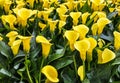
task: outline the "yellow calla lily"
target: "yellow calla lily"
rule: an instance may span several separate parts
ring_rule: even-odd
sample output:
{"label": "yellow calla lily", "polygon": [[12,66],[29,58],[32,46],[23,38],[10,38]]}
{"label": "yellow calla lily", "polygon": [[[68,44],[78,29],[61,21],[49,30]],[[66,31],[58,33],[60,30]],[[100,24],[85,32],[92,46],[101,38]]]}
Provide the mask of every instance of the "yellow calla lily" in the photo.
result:
{"label": "yellow calla lily", "polygon": [[45,83],[59,83],[57,82],[51,82],[48,78],[47,80],[46,78]]}
{"label": "yellow calla lily", "polygon": [[22,41],[20,40],[15,40],[12,45],[11,48],[14,55],[17,55],[19,50],[20,45]]}
{"label": "yellow calla lily", "polygon": [[111,22],[109,19],[102,17],[104,18],[99,18],[97,22],[98,26],[98,34],[99,36],[102,32],[105,26]]}
{"label": "yellow calla lily", "polygon": [[115,31],[113,32],[114,38],[114,44],[115,50],[119,50],[120,48],[120,42],[119,44],[120,40],[120,32]]}
{"label": "yellow calla lily", "polygon": [[3,8],[3,6],[5,2],[5,0],[0,0],[0,8]]}
{"label": "yellow calla lily", "polygon": [[16,8],[23,8],[25,5],[25,1],[23,0],[15,0],[16,4],[17,4]]}
{"label": "yellow calla lily", "polygon": [[73,29],[79,33],[80,37],[80,39],[84,39],[89,30],[89,28],[85,25],[81,24],[81,25],[74,26]]}
{"label": "yellow calla lily", "polygon": [[67,30],[69,31],[66,31],[64,35],[67,39],[68,40],[70,45],[70,49],[73,51],[75,49],[74,46],[75,41],[79,38],[79,34],[75,31],[71,30]]}
{"label": "yellow calla lily", "polygon": [[42,15],[45,21],[47,21],[49,16],[51,12],[52,11],[42,11]]}
{"label": "yellow calla lily", "polygon": [[84,66],[83,65],[79,67],[78,70],[78,75],[80,76],[80,80],[83,81],[85,77],[84,72]]}
{"label": "yellow calla lily", "polygon": [[50,3],[49,0],[43,0],[43,7],[45,8],[49,8],[50,7]]}
{"label": "yellow calla lily", "polygon": [[67,11],[68,10],[65,5],[61,4],[63,5],[60,5],[60,7],[56,9],[57,13],[60,14],[65,14]]}
{"label": "yellow calla lily", "polygon": [[82,23],[85,24],[87,19],[90,14],[91,13],[85,12],[87,13],[83,13],[82,16]]}
{"label": "yellow calla lily", "polygon": [[16,38],[18,34],[16,31],[12,31],[6,34],[6,38],[7,36],[9,39],[8,45],[12,46],[12,45]]}
{"label": "yellow calla lily", "polygon": [[91,28],[92,32],[92,36],[93,34],[94,36],[97,35],[98,28],[98,24],[96,23],[94,23]]}
{"label": "yellow calla lily", "polygon": [[105,12],[98,12],[97,14],[99,18],[105,17],[106,18],[107,17]]}
{"label": "yellow calla lily", "polygon": [[40,22],[38,23],[40,24],[38,24],[42,31],[43,30],[44,30],[46,26],[47,25]]}
{"label": "yellow calla lily", "polygon": [[59,20],[59,26],[58,24],[59,33],[61,33],[61,31],[62,27],[67,23],[65,21]]}
{"label": "yellow calla lily", "polygon": [[57,25],[58,20],[54,20],[54,21],[49,19],[48,22],[48,23],[50,27],[50,31],[53,32],[54,32],[54,31],[56,27],[56,23]]}
{"label": "yellow calla lily", "polygon": [[71,16],[73,20],[73,24],[76,25],[78,24],[78,19],[81,15],[81,12],[70,12],[70,16]]}
{"label": "yellow calla lily", "polygon": [[92,0],[90,1],[96,5],[99,5],[103,3],[105,1],[103,0]]}
{"label": "yellow calla lily", "polygon": [[99,48],[101,48],[105,45],[105,41],[102,39],[98,39],[98,44]]}
{"label": "yellow calla lily", "polygon": [[103,64],[108,62],[112,60],[116,57],[115,53],[110,50],[107,48],[106,48],[102,51],[103,52],[99,51],[98,58],[98,64]]}
{"label": "yellow calla lily", "polygon": [[16,22],[16,17],[15,16],[11,14],[12,15],[4,15],[2,16],[2,20],[4,24],[9,23],[10,29],[12,30],[16,30],[16,28],[14,26],[15,20]]}
{"label": "yellow calla lily", "polygon": [[90,43],[90,46],[88,50],[87,51],[87,61],[90,62],[92,61],[92,53],[93,49],[97,46],[97,42],[94,38],[90,37],[88,38],[87,38]]}
{"label": "yellow calla lily", "polygon": [[34,6],[34,1],[36,0],[27,0],[27,1],[29,4],[32,9]]}
{"label": "yellow calla lily", "polygon": [[4,7],[5,12],[8,13],[10,9],[11,3],[12,5],[12,1],[10,0],[5,0]]}
{"label": "yellow calla lily", "polygon": [[77,48],[75,49],[79,51],[81,59],[83,60],[81,61],[85,61],[86,59],[86,53],[87,51],[90,47],[90,42],[86,39],[82,39],[84,40],[77,41],[74,43],[74,47]]}
{"label": "yellow calla lily", "polygon": [[65,21],[66,21],[66,20],[69,15],[65,15],[61,14],[59,15],[60,19],[60,20]]}
{"label": "yellow calla lily", "polygon": [[48,80],[52,82],[59,82],[57,70],[52,66],[51,65],[47,65],[43,67],[41,72],[45,75]]}
{"label": "yellow calla lily", "polygon": [[22,40],[23,44],[23,50],[27,53],[29,53],[30,49],[30,45],[31,35],[30,37],[26,36],[20,36],[19,34],[18,38],[20,38]]}
{"label": "yellow calla lily", "polygon": [[49,41],[43,36],[38,36],[37,35],[36,40],[37,43],[41,43],[42,47],[42,55],[46,58],[47,58],[50,51],[51,45],[53,44],[49,43]]}

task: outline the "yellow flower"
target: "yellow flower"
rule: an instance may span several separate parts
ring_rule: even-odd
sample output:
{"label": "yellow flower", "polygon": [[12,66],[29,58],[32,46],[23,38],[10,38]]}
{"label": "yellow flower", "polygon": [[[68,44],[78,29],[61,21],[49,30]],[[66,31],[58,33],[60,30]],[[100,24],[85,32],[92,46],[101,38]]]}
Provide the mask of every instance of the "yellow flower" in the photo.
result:
{"label": "yellow flower", "polygon": [[38,24],[42,31],[43,30],[44,30],[46,26],[47,25],[40,22],[38,23],[40,24]]}
{"label": "yellow flower", "polygon": [[3,39],[0,35],[0,41],[4,40]]}
{"label": "yellow flower", "polygon": [[49,8],[50,7],[50,3],[49,0],[43,0],[43,8]]}
{"label": "yellow flower", "polygon": [[10,9],[10,7],[12,3],[13,2],[9,0],[5,0],[4,7],[5,12],[8,13]]}
{"label": "yellow flower", "polygon": [[87,13],[83,13],[82,16],[82,23],[85,24],[87,19],[90,14],[91,13],[85,12]]}
{"label": "yellow flower", "polygon": [[94,36],[97,35],[98,28],[98,24],[96,23],[94,23],[91,28],[92,32],[92,33]]}
{"label": "yellow flower", "polygon": [[120,33],[116,31],[113,32],[114,38],[114,46],[116,50],[119,50],[120,48]]}
{"label": "yellow flower", "polygon": [[0,0],[0,6],[2,9],[5,2],[5,0]]}
{"label": "yellow flower", "polygon": [[103,3],[105,1],[103,0],[91,0],[93,4],[94,2],[95,5],[99,5]]}
{"label": "yellow flower", "polygon": [[108,62],[112,60],[116,57],[115,53],[110,50],[107,48],[106,47],[103,51],[99,50],[97,51],[98,53],[98,64],[103,64]]}
{"label": "yellow flower", "polygon": [[32,9],[34,6],[34,1],[36,0],[27,0],[27,1],[29,4]]}
{"label": "yellow flower", "polygon": [[70,16],[71,16],[73,20],[73,24],[76,25],[78,24],[78,19],[81,15],[81,12],[70,12]]}
{"label": "yellow flower", "polygon": [[74,26],[73,29],[79,33],[80,37],[80,39],[84,39],[89,30],[89,28],[85,25],[81,24],[81,25]]}
{"label": "yellow flower", "polygon": [[64,4],[60,5],[60,7],[56,9],[56,10],[59,15],[60,17],[60,15],[64,15],[67,11],[68,10]]}
{"label": "yellow flower", "polygon": [[86,53],[87,51],[90,47],[90,42],[86,39],[82,39],[84,40],[77,41],[74,43],[74,47],[79,51],[81,59],[83,60],[81,61],[85,61],[86,59]]}
{"label": "yellow flower", "polygon": [[72,0],[70,1],[69,1],[65,3],[64,3],[69,9],[71,12],[73,10],[74,6],[73,0]]}
{"label": "yellow flower", "polygon": [[6,25],[6,23],[10,23],[9,24],[11,30],[16,30],[16,28],[14,26],[15,20],[16,22],[16,17],[15,16],[11,14],[12,15],[2,15],[2,20],[4,25]]}
{"label": "yellow flower", "polygon": [[102,32],[105,26],[111,22],[109,19],[102,17],[104,18],[99,18],[97,22],[98,26],[98,34],[99,36]]}
{"label": "yellow flower", "polygon": [[105,41],[102,39],[98,39],[98,44],[99,48],[101,48],[105,45]]}
{"label": "yellow flower", "polygon": [[69,15],[66,15],[60,14],[60,20],[65,21],[66,21],[66,20]]}
{"label": "yellow flower", "polygon": [[18,34],[16,31],[12,31],[6,34],[6,38],[7,36],[9,39],[8,45],[12,46],[12,45],[16,38]]}
{"label": "yellow flower", "polygon": [[15,0],[16,4],[17,4],[16,8],[22,8],[26,5],[25,4],[24,0]]}
{"label": "yellow flower", "polygon": [[73,52],[74,48],[74,45],[75,41],[79,38],[79,34],[75,31],[71,30],[67,30],[69,31],[66,31],[64,35],[67,39],[68,40],[70,45],[70,48]]}
{"label": "yellow flower", "polygon": [[48,22],[48,23],[50,27],[50,31],[53,32],[54,32],[54,31],[56,27],[56,23],[57,25],[58,20],[53,20],[49,19]]}
{"label": "yellow flower", "polygon": [[65,21],[59,20],[59,26],[58,24],[59,32],[60,34],[61,32],[62,27],[67,23]]}
{"label": "yellow flower", "polygon": [[30,45],[31,35],[30,37],[26,36],[20,36],[19,34],[18,38],[20,38],[22,40],[23,44],[23,50],[27,53],[29,53],[30,49]]}
{"label": "yellow flower", "polygon": [[105,17],[106,18],[107,17],[105,12],[98,12],[97,14],[99,18]]}
{"label": "yellow flower", "polygon": [[17,55],[18,53],[21,42],[21,40],[15,40],[12,45],[11,48],[14,55]]}
{"label": "yellow flower", "polygon": [[50,51],[51,45],[53,44],[49,43],[49,41],[43,36],[37,36],[36,38],[36,42],[39,43],[43,44],[42,45],[42,55],[46,58],[47,58]]}
{"label": "yellow flower", "polygon": [[48,80],[52,82],[59,82],[57,70],[52,66],[51,65],[47,65],[43,67],[41,72],[45,75]]}
{"label": "yellow flower", "polygon": [[45,21],[47,21],[49,16],[51,12],[52,11],[42,11],[42,15]]}
{"label": "yellow flower", "polygon": [[59,83],[57,82],[51,82],[48,78],[47,80],[46,78],[45,83]]}
{"label": "yellow flower", "polygon": [[88,38],[87,38],[90,43],[90,46],[88,50],[87,51],[87,58],[88,62],[91,62],[92,60],[92,53],[93,49],[97,46],[97,42],[94,38],[90,37]]}
{"label": "yellow flower", "polygon": [[85,77],[84,73],[84,69],[83,65],[79,67],[78,70],[78,75],[80,76],[80,80],[83,81]]}

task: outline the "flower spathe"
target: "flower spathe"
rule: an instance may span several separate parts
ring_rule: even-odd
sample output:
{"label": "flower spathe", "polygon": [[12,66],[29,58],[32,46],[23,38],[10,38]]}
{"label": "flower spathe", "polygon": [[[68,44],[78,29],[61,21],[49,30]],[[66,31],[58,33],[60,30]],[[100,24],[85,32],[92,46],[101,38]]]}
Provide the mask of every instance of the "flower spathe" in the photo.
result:
{"label": "flower spathe", "polygon": [[106,48],[102,51],[100,50],[96,51],[98,52],[98,64],[103,64],[111,61],[112,60],[116,57],[115,53],[107,48]]}
{"label": "flower spathe", "polygon": [[49,19],[48,22],[48,23],[50,27],[50,31],[53,32],[54,32],[54,31],[56,27],[56,23],[57,25],[58,20],[53,20]]}
{"label": "flower spathe", "polygon": [[89,30],[89,29],[86,25],[82,24],[75,26],[73,26],[73,29],[79,33],[80,37],[80,39],[84,39]]}
{"label": "flower spathe", "polygon": [[79,51],[81,59],[83,60],[81,61],[85,61],[86,59],[86,53],[87,51],[90,47],[90,42],[86,39],[82,39],[84,40],[76,41],[74,44],[75,49]]}
{"label": "flower spathe", "polygon": [[91,2],[98,6],[99,5],[103,3],[105,1],[103,0],[91,0]]}
{"label": "flower spathe", "polygon": [[80,80],[83,81],[85,77],[84,74],[84,66],[83,65],[79,67],[78,70],[78,75],[80,76]]}
{"label": "flower spathe", "polygon": [[58,76],[58,72],[57,71],[54,67],[50,65],[47,65],[43,67],[41,71],[46,77],[49,81],[54,82],[59,82]]}
{"label": "flower spathe", "polygon": [[85,13],[83,13],[82,16],[82,23],[85,24],[89,15],[91,14],[87,12]]}
{"label": "flower spathe", "polygon": [[120,32],[115,31],[113,32],[114,38],[114,46],[116,50],[119,50],[120,48]]}
{"label": "flower spathe", "polygon": [[37,36],[36,38],[36,42],[39,43],[41,43],[42,47],[42,55],[46,58],[47,58],[50,51],[51,46],[52,44],[43,36]]}
{"label": "flower spathe", "polygon": [[74,48],[74,44],[75,42],[79,37],[79,33],[75,32],[77,31],[71,30],[67,30],[64,35],[67,39],[68,40],[70,45],[70,48],[73,52]]}

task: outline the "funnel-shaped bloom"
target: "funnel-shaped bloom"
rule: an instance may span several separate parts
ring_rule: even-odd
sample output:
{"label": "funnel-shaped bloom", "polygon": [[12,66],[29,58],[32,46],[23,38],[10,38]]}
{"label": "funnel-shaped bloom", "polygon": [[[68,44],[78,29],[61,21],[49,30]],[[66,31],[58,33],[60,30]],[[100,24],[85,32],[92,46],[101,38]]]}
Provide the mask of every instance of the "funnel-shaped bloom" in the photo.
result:
{"label": "funnel-shaped bloom", "polygon": [[74,45],[75,41],[79,38],[79,34],[75,31],[71,30],[67,30],[69,31],[66,31],[64,35],[67,39],[68,40],[70,45],[70,48],[73,52],[74,48]]}
{"label": "funnel-shaped bloom", "polygon": [[80,39],[84,39],[89,30],[89,29],[86,25],[80,24],[82,25],[74,26],[73,29],[79,33],[80,37]]}
{"label": "funnel-shaped bloom", "polygon": [[62,5],[59,6],[61,7],[56,9],[56,10],[59,15],[64,15],[67,11],[67,10],[66,6],[62,4]]}
{"label": "funnel-shaped bloom", "polygon": [[51,46],[52,44],[43,36],[37,36],[36,38],[36,42],[39,43],[41,43],[42,47],[42,55],[46,58],[47,58],[50,51]]}
{"label": "funnel-shaped bloom", "polygon": [[34,1],[36,0],[27,0],[27,1],[29,4],[32,9],[34,5]]}
{"label": "funnel-shaped bloom", "polygon": [[103,64],[108,62],[112,60],[116,57],[115,53],[110,50],[107,48],[105,48],[104,51],[99,50],[97,51],[98,53],[98,64]]}
{"label": "funnel-shaped bloom", "polygon": [[40,22],[39,23],[39,27],[42,29],[40,30],[44,30],[46,26],[47,25]]}
{"label": "funnel-shaped bloom", "polygon": [[41,72],[45,75],[48,80],[52,82],[59,82],[58,76],[58,72],[57,71],[54,67],[50,65],[47,65],[43,67]]}
{"label": "funnel-shaped bloom", "polygon": [[61,31],[62,27],[67,23],[64,21],[60,20],[59,23],[58,27],[59,29],[59,33],[61,33]]}
{"label": "funnel-shaped bloom", "polygon": [[114,36],[114,46],[116,50],[119,50],[120,48],[120,33],[116,31],[113,32]]}
{"label": "funnel-shaped bloom", "polygon": [[30,45],[31,35],[30,37],[26,36],[18,36],[18,38],[20,38],[22,40],[23,44],[23,50],[27,53],[29,53],[30,49]]}
{"label": "funnel-shaped bloom", "polygon": [[26,5],[25,4],[24,0],[15,0],[16,4],[17,4],[16,8],[24,8],[22,7]]}
{"label": "funnel-shaped bloom", "polygon": [[11,30],[15,30],[16,28],[14,26],[15,20],[16,22],[16,17],[15,16],[11,14],[12,15],[2,15],[2,20],[4,24],[8,23],[10,27]]}
{"label": "funnel-shaped bloom", "polygon": [[78,70],[78,75],[80,76],[80,80],[83,81],[85,77],[84,72],[84,66],[83,65],[79,67]]}
{"label": "funnel-shaped bloom", "polygon": [[101,48],[105,45],[105,41],[102,39],[98,39],[98,44],[99,48]]}
{"label": "funnel-shaped bloom", "polygon": [[73,24],[76,25],[78,24],[78,19],[81,15],[81,12],[71,12],[70,15],[71,16],[73,20]]}
{"label": "funnel-shaped bloom", "polygon": [[86,53],[87,51],[90,47],[90,42],[86,39],[82,39],[84,40],[77,41],[75,42],[74,47],[79,51],[81,59],[83,60],[81,61],[85,61],[86,59]]}
{"label": "funnel-shaped bloom", "polygon": [[12,45],[11,48],[14,55],[17,55],[19,50],[20,45],[22,41],[20,40],[15,40]]}
{"label": "funnel-shaped bloom", "polygon": [[6,13],[8,13],[10,9],[10,7],[12,3],[12,1],[10,0],[5,0],[4,5],[4,9]]}
{"label": "funnel-shaped bloom", "polygon": [[91,28],[92,32],[92,36],[93,34],[94,36],[97,35],[98,28],[98,24],[96,23],[94,23]]}
{"label": "funnel-shaped bloom", "polygon": [[103,0],[91,0],[93,4],[94,2],[95,5],[99,5],[103,3],[105,1]]}
{"label": "funnel-shaped bloom", "polygon": [[97,22],[98,26],[98,34],[99,36],[102,32],[105,26],[111,22],[109,19],[102,17],[104,18],[99,18]]}
{"label": "funnel-shaped bloom", "polygon": [[7,36],[9,39],[8,45],[12,46],[12,45],[16,38],[18,34],[16,31],[12,31],[6,34],[6,38]]}
{"label": "funnel-shaped bloom", "polygon": [[51,12],[52,11],[42,11],[42,15],[45,21],[47,21],[49,16]]}
{"label": "funnel-shaped bloom", "polygon": [[87,58],[88,62],[91,62],[92,60],[92,53],[93,49],[97,46],[97,42],[94,38],[90,37],[88,38],[87,38],[90,43],[90,46],[88,50],[87,51]]}
{"label": "funnel-shaped bloom", "polygon": [[52,21],[54,20],[48,20],[48,23],[50,27],[50,31],[53,32],[54,32],[54,31],[56,27],[56,23],[57,25],[58,20]]}
{"label": "funnel-shaped bloom", "polygon": [[82,23],[85,24],[87,19],[90,14],[91,13],[85,12],[87,13],[83,13],[82,16]]}
{"label": "funnel-shaped bloom", "polygon": [[50,3],[49,0],[43,0],[43,7],[45,8],[49,8],[50,7]]}
{"label": "funnel-shaped bloom", "polygon": [[5,2],[5,0],[0,0],[0,6],[2,9]]}

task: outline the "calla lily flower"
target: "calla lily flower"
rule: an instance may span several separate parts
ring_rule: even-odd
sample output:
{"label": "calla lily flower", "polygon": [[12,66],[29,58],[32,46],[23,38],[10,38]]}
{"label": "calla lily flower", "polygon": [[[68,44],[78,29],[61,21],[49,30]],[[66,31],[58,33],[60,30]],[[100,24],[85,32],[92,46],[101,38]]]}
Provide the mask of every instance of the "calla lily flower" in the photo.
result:
{"label": "calla lily flower", "polygon": [[62,27],[67,23],[65,21],[59,20],[59,26],[58,24],[59,32],[60,34],[61,32]]}
{"label": "calla lily flower", "polygon": [[45,8],[49,8],[50,7],[50,3],[49,0],[43,0],[43,7]]}
{"label": "calla lily flower", "polygon": [[81,12],[71,12],[70,15],[71,16],[73,20],[73,24],[76,25],[78,24],[78,19],[81,15]]}
{"label": "calla lily flower", "polygon": [[12,46],[12,45],[16,38],[18,34],[16,31],[12,31],[6,34],[6,38],[7,36],[9,39],[8,45]]}
{"label": "calla lily flower", "polygon": [[113,32],[114,38],[114,46],[116,50],[119,50],[120,48],[120,33],[116,31]]}
{"label": "calla lily flower", "polygon": [[98,26],[98,34],[99,36],[102,32],[105,26],[111,22],[109,19],[105,18],[99,18],[97,22]]}
{"label": "calla lily flower", "polygon": [[26,5],[25,4],[24,0],[15,0],[16,4],[17,4],[16,8],[24,8],[22,7]]}
{"label": "calla lily flower", "polygon": [[70,49],[73,51],[75,49],[74,46],[75,41],[79,38],[79,34],[75,31],[71,30],[67,30],[69,31],[66,31],[64,35],[67,39],[68,40],[70,45]]}
{"label": "calla lily flower", "polygon": [[110,50],[107,48],[106,47],[103,51],[99,50],[97,50],[98,54],[98,64],[103,64],[108,62],[112,60],[116,57],[115,53]]}
{"label": "calla lily flower", "polygon": [[84,66],[83,65],[79,67],[78,70],[78,75],[80,76],[80,80],[83,81],[85,77],[84,72]]}
{"label": "calla lily flower", "polygon": [[45,21],[47,21],[49,16],[51,12],[52,11],[42,11],[42,15]]}
{"label": "calla lily flower", "polygon": [[82,16],[82,23],[85,24],[87,19],[90,14],[91,13],[85,12],[87,13],[83,13]]}
{"label": "calla lily flower", "polygon": [[60,5],[60,7],[56,9],[57,13],[60,15],[64,15],[67,11],[68,10],[65,5],[61,4],[63,5]]}
{"label": "calla lily flower", "polygon": [[30,45],[31,35],[30,37],[26,36],[20,36],[19,34],[18,38],[20,38],[22,40],[23,44],[23,50],[27,53],[29,53],[30,49]]}
{"label": "calla lily flower", "polygon": [[60,20],[65,21],[66,21],[66,20],[69,15],[66,15],[60,14]]}
{"label": "calla lily flower", "polygon": [[96,5],[99,5],[103,3],[105,1],[103,0],[92,0],[90,1]]}
{"label": "calla lily flower", "polygon": [[58,20],[54,20],[54,21],[50,19],[49,18],[48,23],[50,27],[50,31],[53,32],[54,32],[54,31],[56,27],[56,23],[57,25]]}
{"label": "calla lily flower", "polygon": [[91,62],[92,60],[92,53],[93,49],[97,46],[97,42],[94,38],[90,37],[88,38],[87,38],[90,43],[90,46],[88,50],[87,51],[87,58],[88,62]]}
{"label": "calla lily flower", "polygon": [[94,36],[97,35],[98,28],[98,24],[96,23],[94,23],[91,28],[92,32],[92,33]]}
{"label": "calla lily flower", "polygon": [[54,67],[50,65],[47,65],[43,67],[41,72],[45,75],[48,80],[52,82],[59,82],[58,76],[58,72],[57,71]]}
{"label": "calla lily flower", "polygon": [[34,6],[34,1],[36,0],[27,0],[27,1],[29,4],[32,9]]}
{"label": "calla lily flower", "polygon": [[14,26],[15,20],[16,22],[16,17],[15,16],[11,14],[12,15],[2,15],[2,20],[5,26],[6,23],[10,23],[9,24],[11,30],[16,30],[16,28]]}
{"label": "calla lily flower", "polygon": [[0,6],[2,9],[5,2],[5,0],[0,0]]}
{"label": "calla lily flower", "polygon": [[5,0],[4,7],[5,12],[8,13],[9,13],[10,7],[12,3],[13,2],[9,0]]}
{"label": "calla lily flower", "polygon": [[0,41],[4,40],[3,39],[0,35]]}
{"label": "calla lily flower", "polygon": [[74,26],[73,29],[79,33],[80,37],[80,39],[84,39],[89,30],[89,28],[85,25],[81,24],[81,25]]}
{"label": "calla lily flower", "polygon": [[75,1],[72,0],[67,1],[69,2],[63,3],[66,5],[70,11],[72,11],[74,7],[74,3],[73,2]]}
{"label": "calla lily flower", "polygon": [[86,39],[82,39],[84,40],[76,41],[74,44],[75,49],[79,51],[81,59],[83,60],[81,61],[85,61],[86,59],[86,53],[90,47],[90,42]]}
{"label": "calla lily flower", "polygon": [[105,17],[106,18],[107,17],[105,12],[98,12],[97,14],[99,18]]}
{"label": "calla lily flower", "polygon": [[46,26],[47,25],[40,22],[38,23],[40,24],[38,24],[42,31],[43,30],[44,30]]}
{"label": "calla lily flower", "polygon": [[19,50],[20,45],[22,41],[20,40],[15,40],[12,45],[11,48],[14,55],[17,55]]}
{"label": "calla lily flower", "polygon": [[105,45],[105,41],[102,39],[98,39],[98,44],[99,48],[101,48]]}
{"label": "calla lily flower", "polygon": [[36,40],[37,43],[41,43],[42,47],[42,55],[46,58],[47,58],[50,51],[51,45],[53,44],[49,43],[49,41],[43,36],[38,36],[37,35]]}

